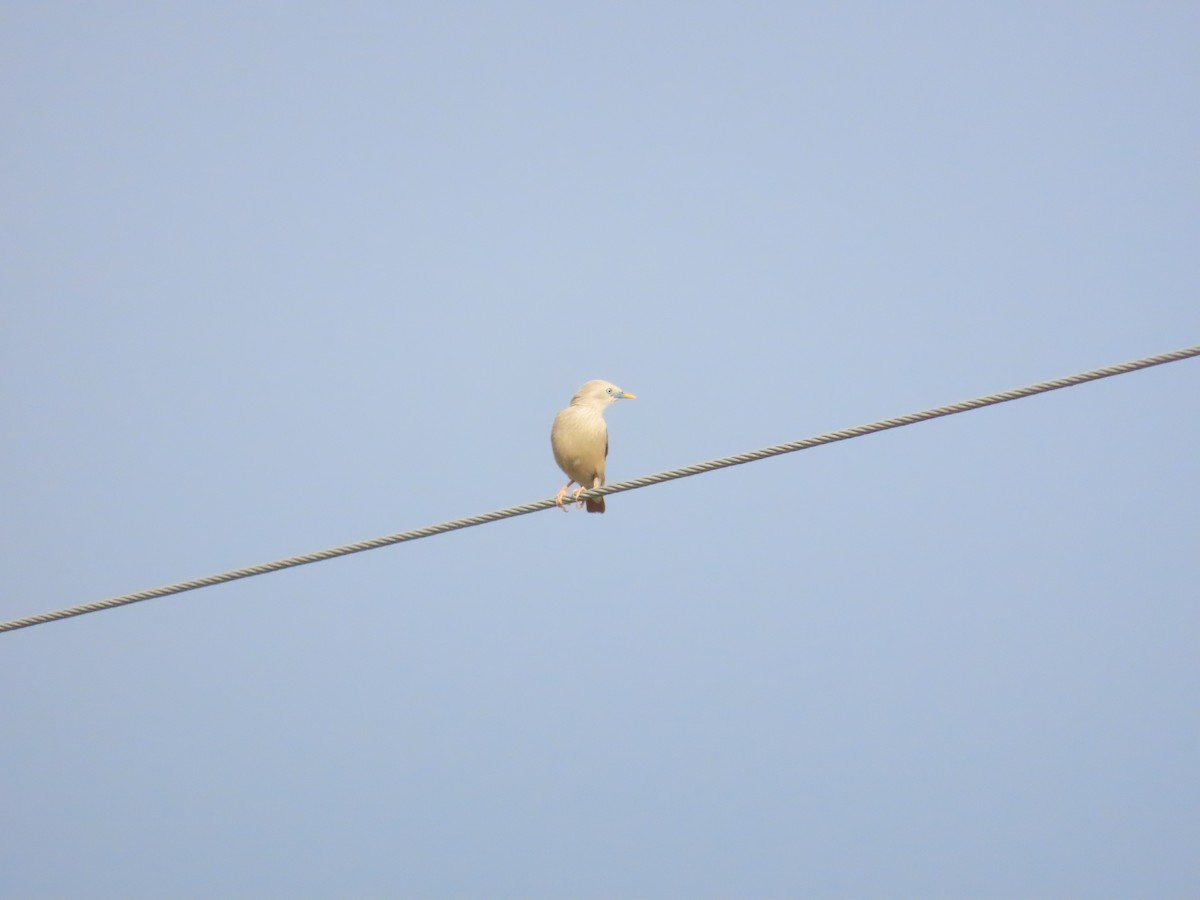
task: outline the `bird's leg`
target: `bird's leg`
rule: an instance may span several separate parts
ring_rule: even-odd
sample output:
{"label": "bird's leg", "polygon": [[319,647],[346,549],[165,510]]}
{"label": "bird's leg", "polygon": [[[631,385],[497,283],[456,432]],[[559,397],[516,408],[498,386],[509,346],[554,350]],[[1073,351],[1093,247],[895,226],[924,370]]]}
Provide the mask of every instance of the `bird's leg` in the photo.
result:
{"label": "bird's leg", "polygon": [[576,502],[576,508],[581,510],[584,506],[584,501],[580,500],[580,496],[585,489],[581,484],[574,493],[574,499]]}
{"label": "bird's leg", "polygon": [[568,490],[575,482],[571,480],[557,492],[555,499],[556,505],[565,512],[568,511],[564,505],[564,499]]}

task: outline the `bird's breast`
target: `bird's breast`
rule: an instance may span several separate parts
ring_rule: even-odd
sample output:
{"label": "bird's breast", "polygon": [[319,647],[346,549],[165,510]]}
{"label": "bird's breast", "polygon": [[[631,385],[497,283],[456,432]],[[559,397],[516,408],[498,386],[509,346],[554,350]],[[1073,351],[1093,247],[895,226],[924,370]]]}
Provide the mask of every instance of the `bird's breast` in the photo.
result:
{"label": "bird's breast", "polygon": [[556,417],[552,429],[552,447],[556,461],[567,475],[577,482],[589,484],[597,473],[603,478],[605,456],[607,447],[607,429],[603,417],[592,411],[574,406],[561,411]]}

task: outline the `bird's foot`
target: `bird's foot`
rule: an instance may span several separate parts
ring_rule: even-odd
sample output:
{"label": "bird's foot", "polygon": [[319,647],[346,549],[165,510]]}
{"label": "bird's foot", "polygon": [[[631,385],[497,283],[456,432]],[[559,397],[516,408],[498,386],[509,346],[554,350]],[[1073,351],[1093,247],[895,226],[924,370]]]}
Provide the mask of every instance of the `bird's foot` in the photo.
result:
{"label": "bird's foot", "polygon": [[584,501],[579,498],[585,489],[582,485],[574,493],[574,499],[576,503],[576,509],[582,509],[584,506]]}
{"label": "bird's foot", "polygon": [[565,512],[567,512],[567,508],[564,504],[564,499],[572,482],[568,482],[564,487],[560,488],[555,497],[555,502],[557,506]]}

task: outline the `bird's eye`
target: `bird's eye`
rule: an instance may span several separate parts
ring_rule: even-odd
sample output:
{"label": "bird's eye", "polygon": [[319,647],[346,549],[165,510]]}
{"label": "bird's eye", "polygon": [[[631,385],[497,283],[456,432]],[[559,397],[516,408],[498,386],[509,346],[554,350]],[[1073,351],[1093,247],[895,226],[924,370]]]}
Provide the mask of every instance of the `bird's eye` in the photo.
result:
{"label": "bird's eye", "polygon": [[613,389],[609,388],[607,389],[607,393],[611,394]]}

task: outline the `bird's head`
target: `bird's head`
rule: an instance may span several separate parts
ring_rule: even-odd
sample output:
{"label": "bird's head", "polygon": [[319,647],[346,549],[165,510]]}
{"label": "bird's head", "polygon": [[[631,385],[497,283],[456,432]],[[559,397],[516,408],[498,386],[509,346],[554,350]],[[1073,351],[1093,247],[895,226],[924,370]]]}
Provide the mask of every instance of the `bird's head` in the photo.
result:
{"label": "bird's head", "polygon": [[636,399],[635,395],[623,391],[615,385],[609,382],[601,380],[593,380],[586,383],[581,387],[572,400],[572,405],[580,405],[601,410],[620,399]]}

